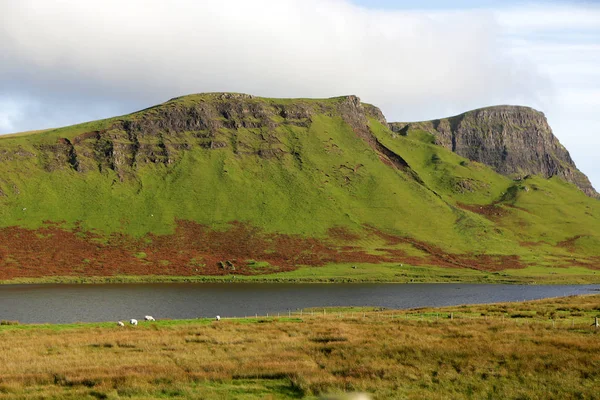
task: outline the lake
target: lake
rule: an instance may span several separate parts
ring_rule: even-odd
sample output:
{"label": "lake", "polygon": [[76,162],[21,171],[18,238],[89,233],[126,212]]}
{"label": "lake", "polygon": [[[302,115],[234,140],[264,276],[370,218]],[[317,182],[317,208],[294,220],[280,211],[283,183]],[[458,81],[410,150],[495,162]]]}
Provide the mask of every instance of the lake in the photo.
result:
{"label": "lake", "polygon": [[166,284],[89,284],[81,285],[59,284],[29,285],[0,285],[0,320],[17,320],[23,323],[62,323],[128,320],[132,318],[142,319],[146,315],[151,315],[158,319],[183,319],[220,316],[224,317],[275,314],[308,307],[347,306],[379,306],[388,308],[401,309],[430,306],[443,306],[467,304],[519,301],[569,295],[588,294],[600,291],[600,285],[531,285],[457,284],[334,284],[200,283]]}

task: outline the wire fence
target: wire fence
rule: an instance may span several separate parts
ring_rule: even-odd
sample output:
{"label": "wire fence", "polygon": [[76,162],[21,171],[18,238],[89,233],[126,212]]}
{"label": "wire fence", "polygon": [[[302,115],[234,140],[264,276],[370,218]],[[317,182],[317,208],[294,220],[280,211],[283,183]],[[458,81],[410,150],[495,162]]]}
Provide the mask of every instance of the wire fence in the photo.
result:
{"label": "wire fence", "polygon": [[256,314],[242,317],[228,317],[223,319],[233,320],[246,319],[278,320],[323,318],[344,321],[392,322],[399,323],[406,322],[431,324],[440,323],[449,323],[457,325],[468,323],[487,323],[491,325],[497,324],[511,326],[533,326],[560,329],[586,330],[600,332],[600,318],[587,316],[577,317],[540,318],[535,316],[503,314],[499,315],[482,315],[450,312],[400,312],[387,311],[383,312],[373,311],[338,312],[325,309],[319,310],[298,310],[260,315]]}

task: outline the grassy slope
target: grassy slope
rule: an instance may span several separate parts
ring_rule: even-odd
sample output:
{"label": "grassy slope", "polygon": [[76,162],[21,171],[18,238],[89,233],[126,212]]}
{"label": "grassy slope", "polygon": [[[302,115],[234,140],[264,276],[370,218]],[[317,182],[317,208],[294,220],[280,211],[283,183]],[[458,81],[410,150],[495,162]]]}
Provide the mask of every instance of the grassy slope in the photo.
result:
{"label": "grassy slope", "polygon": [[600,314],[599,295],[513,303],[407,310],[375,310],[367,308],[345,308],[304,310],[291,316],[227,319],[218,322],[207,319],[154,322],[120,328],[114,323],[51,325],[0,325],[0,398],[163,398],[176,397],[214,399],[304,398],[308,399],[354,391],[372,393],[375,398],[455,398],[594,398],[600,381],[599,332],[589,325]]}
{"label": "grassy slope", "polygon": [[[172,231],[174,218],[193,220],[213,226],[236,220],[252,222],[268,231],[322,236],[331,226],[340,225],[357,228],[366,223],[398,233],[412,234],[425,240],[435,235],[448,244],[456,239],[451,235],[455,218],[454,211],[429,192],[403,174],[381,163],[375,153],[338,118],[320,115],[315,118],[309,129],[290,126],[277,128],[276,135],[286,149],[295,148],[300,151],[302,162],[301,168],[291,156],[275,161],[266,161],[256,157],[235,157],[229,149],[210,151],[197,148],[187,152],[174,166],[146,165],[138,167],[139,182],[113,182],[116,177],[113,173],[90,172],[83,175],[70,170],[47,172],[35,167],[38,160],[32,159],[26,164],[0,164],[5,182],[16,183],[21,193],[3,200],[1,224],[5,226],[16,224],[37,228],[44,220],[73,222],[81,220],[85,228],[110,232],[119,231],[140,236],[148,232],[165,233]],[[110,120],[76,126],[24,137],[0,139],[1,146],[21,147],[26,151],[35,152],[34,145],[52,141],[59,137],[72,138],[78,134],[107,126]],[[239,137],[256,135],[255,131],[241,130],[235,133]],[[10,194],[11,188],[5,183],[2,191]],[[349,170],[359,164],[363,164],[356,173]]]}
{"label": "grassy slope", "polygon": [[[285,233],[324,238],[331,227],[342,226],[360,234],[364,223],[396,235],[413,237],[453,253],[483,253],[517,255],[539,266],[551,266],[568,256],[576,259],[597,256],[600,242],[600,203],[585,196],[573,186],[556,179],[546,180],[535,177],[522,182],[514,182],[483,165],[468,161],[441,147],[433,145],[431,134],[416,129],[405,136],[395,136],[379,122],[371,120],[370,128],[382,143],[404,158],[425,184],[419,184],[408,175],[382,163],[376,153],[337,116],[325,113],[312,116],[312,124],[307,128],[283,124],[270,133],[276,137],[282,150],[299,154],[267,160],[254,156],[240,156],[233,153],[234,142],[225,149],[207,150],[197,147],[185,152],[172,165],[148,164],[136,166],[136,179],[120,181],[114,171],[79,173],[69,169],[47,172],[39,166],[45,161],[35,156],[16,162],[0,162],[0,190],[6,195],[0,198],[0,225],[36,228],[46,221],[64,222],[68,228],[79,222],[84,229],[104,233],[121,232],[138,237],[149,233],[172,234],[177,219],[190,220],[221,229],[230,221],[248,222],[269,232]],[[126,116],[63,128],[0,138],[0,148],[36,153],[36,147],[63,137],[71,139],[84,132],[106,129],[117,120],[136,120],[149,113],[158,115],[161,107],[179,107],[207,100],[200,95],[171,100],[163,105]],[[496,202],[502,207],[503,217],[493,220],[461,208],[460,204],[485,205]],[[230,140],[260,146],[256,139],[262,131],[253,129],[220,132]],[[253,99],[267,105],[300,102],[310,107],[334,107],[340,98],[324,100],[291,100]],[[371,237],[364,236],[353,244],[374,252],[382,243]],[[559,242],[580,236],[570,247],[556,247]]]}
{"label": "grassy slope", "polygon": [[[412,168],[416,170],[427,186],[438,193],[450,204],[490,205],[495,203],[500,209],[501,217],[492,220],[482,217],[481,224],[486,226],[485,230],[493,230],[501,237],[496,239],[497,249],[528,257],[533,251],[539,254],[552,253],[563,255],[598,255],[598,245],[600,241],[600,203],[596,200],[588,197],[574,186],[558,178],[545,179],[533,176],[521,181],[515,181],[496,173],[487,166],[467,160],[439,146],[433,145],[433,136],[426,132],[418,130],[409,131],[407,136],[391,136],[375,122],[371,122],[380,139],[409,162]],[[582,236],[575,243],[572,251],[555,247],[558,243],[575,237]],[[521,242],[531,242],[531,246],[516,246]]]}

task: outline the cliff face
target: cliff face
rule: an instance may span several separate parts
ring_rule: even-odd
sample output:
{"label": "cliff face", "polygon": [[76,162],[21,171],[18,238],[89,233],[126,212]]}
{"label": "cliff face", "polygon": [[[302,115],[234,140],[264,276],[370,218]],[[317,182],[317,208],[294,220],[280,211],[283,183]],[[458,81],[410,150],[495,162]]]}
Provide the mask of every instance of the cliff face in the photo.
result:
{"label": "cliff face", "polygon": [[578,170],[568,152],[553,134],[543,113],[528,107],[516,106],[494,106],[471,111],[452,117],[430,121],[410,123],[389,123],[390,128],[395,132],[402,134],[411,129],[420,129],[435,135],[436,143],[464,157],[490,166],[501,174],[519,177],[531,174],[536,174],[547,178],[557,176],[576,185],[590,197],[599,197],[586,176]]}
{"label": "cliff face", "polygon": [[292,101],[259,98],[251,95],[234,93],[211,93],[175,98],[165,103],[125,117],[103,122],[100,129],[88,130],[83,127],[75,130],[72,136],[49,136],[34,147],[36,152],[25,152],[20,148],[0,154],[0,161],[18,158],[20,153],[26,158],[37,157],[39,164],[47,171],[70,169],[81,172],[114,170],[122,180],[135,176],[137,168],[145,164],[174,164],[188,149],[201,148],[209,150],[226,149],[238,156],[256,156],[267,159],[294,155],[294,150],[284,144],[275,129],[282,127],[309,128],[315,115],[338,116],[351,127],[356,133],[378,151],[382,147],[370,133],[367,119],[374,118],[386,125],[386,120],[378,108],[368,104],[363,104],[358,97],[352,95],[322,100],[296,100]]}

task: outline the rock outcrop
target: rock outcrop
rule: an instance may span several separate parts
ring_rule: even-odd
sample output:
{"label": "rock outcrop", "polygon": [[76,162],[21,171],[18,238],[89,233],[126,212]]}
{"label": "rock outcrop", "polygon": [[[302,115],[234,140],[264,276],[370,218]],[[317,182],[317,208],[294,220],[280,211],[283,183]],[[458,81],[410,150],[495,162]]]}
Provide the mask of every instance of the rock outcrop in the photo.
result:
{"label": "rock outcrop", "polygon": [[[239,156],[257,156],[263,158],[278,158],[293,154],[293,149],[288,149],[274,130],[281,126],[309,128],[315,115],[320,114],[340,117],[360,136],[380,152],[386,153],[386,149],[374,138],[368,127],[369,118],[375,118],[385,125],[386,121],[380,110],[372,105],[362,103],[358,97],[352,95],[322,100],[302,100],[292,101],[262,98],[240,93],[210,93],[174,98],[163,104],[106,123],[102,129],[80,133],[70,138],[60,137],[37,146],[37,156],[41,165],[48,171],[70,168],[82,173],[93,170],[114,170],[122,180],[135,176],[138,167],[145,164],[172,164],[181,157],[183,152],[195,148],[212,150],[225,148]],[[385,158],[393,158],[392,151],[387,151]]]}
{"label": "rock outcrop", "polygon": [[429,121],[408,123],[389,123],[390,128],[395,132],[405,134],[412,129],[419,129],[434,134],[436,143],[464,157],[490,166],[502,174],[517,178],[533,173],[547,178],[557,176],[576,185],[590,197],[599,197],[586,176],[578,170],[568,152],[554,135],[543,113],[528,107],[518,106],[494,106],[467,112],[453,117]]}

